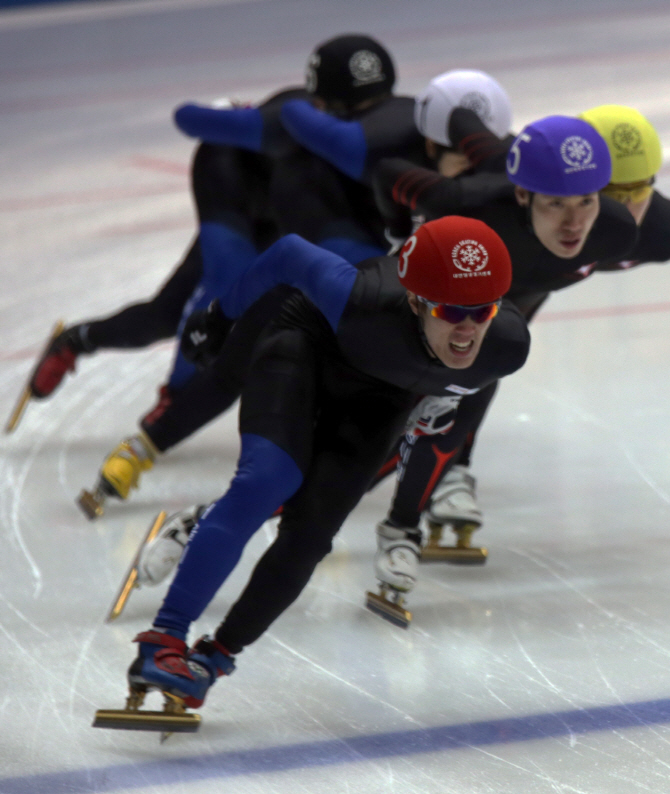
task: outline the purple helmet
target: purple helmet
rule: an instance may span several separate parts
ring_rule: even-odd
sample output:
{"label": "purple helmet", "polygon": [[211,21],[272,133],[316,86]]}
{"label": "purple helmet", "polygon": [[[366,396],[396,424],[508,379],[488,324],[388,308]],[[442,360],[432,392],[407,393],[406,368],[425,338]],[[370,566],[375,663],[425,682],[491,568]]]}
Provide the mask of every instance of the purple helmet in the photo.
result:
{"label": "purple helmet", "polygon": [[512,183],[529,191],[555,196],[582,195],[599,191],[610,182],[612,168],[609,150],[605,141],[593,127],[581,119],[564,116],[549,116],[524,127],[512,144],[507,159],[507,175]]}

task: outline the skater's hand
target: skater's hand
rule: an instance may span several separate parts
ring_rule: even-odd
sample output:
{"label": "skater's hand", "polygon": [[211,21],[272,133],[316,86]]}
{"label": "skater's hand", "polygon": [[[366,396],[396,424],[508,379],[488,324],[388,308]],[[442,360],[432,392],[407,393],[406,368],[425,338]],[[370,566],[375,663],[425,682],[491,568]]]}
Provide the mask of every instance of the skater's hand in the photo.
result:
{"label": "skater's hand", "polygon": [[187,318],[181,338],[180,349],[185,359],[200,368],[205,368],[211,364],[219,353],[233,323],[230,319],[226,317],[221,309],[219,301],[214,299],[205,310],[196,310]]}
{"label": "skater's hand", "polygon": [[376,205],[385,223],[387,239],[391,238],[404,240],[412,234],[412,226],[411,209],[407,205],[399,203],[394,195],[394,187],[398,179],[402,178],[405,173],[412,168],[412,164],[397,158],[381,160],[373,172],[372,183]]}

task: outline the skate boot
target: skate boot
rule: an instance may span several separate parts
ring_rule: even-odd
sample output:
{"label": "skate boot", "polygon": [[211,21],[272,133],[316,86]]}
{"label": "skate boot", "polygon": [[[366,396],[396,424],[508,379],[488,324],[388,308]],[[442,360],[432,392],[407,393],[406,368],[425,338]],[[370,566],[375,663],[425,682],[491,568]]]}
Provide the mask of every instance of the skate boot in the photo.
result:
{"label": "skate boot", "polygon": [[[457,564],[485,564],[488,550],[471,546],[471,535],[482,525],[482,514],[476,503],[475,488],[475,480],[465,465],[455,465],[448,471],[434,491],[426,517],[430,532],[430,536],[421,556],[422,561],[441,561]],[[441,544],[444,525],[449,525],[456,535],[456,545],[450,546]]]}
{"label": "skate boot", "polygon": [[[172,732],[193,732],[198,730],[201,716],[187,713],[185,708],[199,708],[204,702],[207,692],[218,676],[231,674],[235,670],[234,658],[214,639],[202,637],[190,651],[183,640],[159,629],[152,629],[138,634],[134,641],[139,643],[139,653],[129,669],[128,676],[130,691],[125,710],[97,710],[93,726],[98,727],[122,729],[160,731],[164,738]],[[160,690],[165,699],[163,712],[140,711],[140,707],[147,693],[153,689]]]}
{"label": "skate boot", "polygon": [[202,505],[192,507],[166,518],[166,511],[161,512],[148,530],[139,546],[105,621],[109,623],[120,616],[132,591],[144,585],[150,586],[157,585],[167,577],[179,562],[190,533],[207,507]]}
{"label": "skate boot", "polygon": [[106,498],[111,496],[122,500],[127,498],[131,489],[139,487],[140,474],[151,469],[158,451],[146,433],[142,432],[125,440],[106,458],[100,471],[98,482],[92,493],[84,489],[77,502],[90,520],[103,515]]}
{"label": "skate boot", "polygon": [[196,505],[174,514],[167,519],[159,534],[141,548],[137,568],[137,585],[155,586],[164,580],[174,569],[180,560],[190,534],[206,509],[208,505]]}
{"label": "skate boot", "polygon": [[395,527],[386,521],[377,524],[377,541],[378,549],[374,560],[375,573],[379,581],[380,593],[367,592],[366,607],[398,626],[407,628],[411,622],[412,614],[403,607],[404,595],[412,590],[416,583],[420,553],[420,534],[418,530]]}
{"label": "skate boot", "polygon": [[93,351],[93,346],[88,343],[85,336],[85,326],[77,326],[64,330],[64,323],[60,320],[53,329],[44,349],[41,354],[22,391],[5,427],[5,432],[12,432],[17,426],[30,399],[41,399],[50,395],[58,386],[68,371],[74,371],[76,358],[80,353]]}
{"label": "skate boot", "polygon": [[67,373],[75,371],[75,361],[80,354],[93,352],[95,348],[89,342],[86,336],[87,325],[76,325],[62,331],[52,339],[46,350],[38,362],[30,380],[30,386],[33,398],[42,399],[51,395],[60,384]]}

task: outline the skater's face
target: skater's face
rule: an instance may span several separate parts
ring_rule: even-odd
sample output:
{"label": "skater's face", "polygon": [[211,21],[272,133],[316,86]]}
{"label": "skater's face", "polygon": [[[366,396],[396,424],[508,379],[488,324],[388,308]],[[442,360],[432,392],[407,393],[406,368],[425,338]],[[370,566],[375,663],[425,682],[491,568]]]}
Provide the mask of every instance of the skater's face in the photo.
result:
{"label": "skater's face", "polygon": [[560,258],[571,259],[581,252],[600,211],[599,194],[596,192],[583,195],[569,196],[553,196],[537,193],[532,195],[524,189],[517,187],[515,192],[518,203],[522,206],[530,207],[530,215],[533,231],[540,242],[552,253]]}
{"label": "skater's face", "polygon": [[492,317],[484,322],[476,323],[470,315],[455,324],[446,321],[432,315],[429,306],[421,302],[414,293],[408,292],[408,301],[412,310],[420,319],[423,331],[430,351],[446,366],[453,369],[464,369],[470,367],[474,362],[478,354],[485,335],[492,321]]}
{"label": "skater's face", "polygon": [[605,187],[602,192],[613,199],[625,205],[632,215],[637,225],[641,225],[653,197],[653,190],[654,178],[638,182],[623,184],[611,184]]}

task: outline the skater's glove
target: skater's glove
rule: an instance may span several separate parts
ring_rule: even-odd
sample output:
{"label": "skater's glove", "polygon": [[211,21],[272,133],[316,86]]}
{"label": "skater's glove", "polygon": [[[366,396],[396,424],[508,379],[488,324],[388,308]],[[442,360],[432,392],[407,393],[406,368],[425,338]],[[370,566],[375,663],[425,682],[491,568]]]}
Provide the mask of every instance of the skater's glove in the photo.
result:
{"label": "skater's glove", "polygon": [[372,183],[376,205],[385,223],[387,240],[390,237],[405,240],[412,232],[411,208],[407,205],[398,201],[394,189],[397,180],[402,177],[412,164],[397,158],[381,160],[373,172]]}
{"label": "skater's glove", "polygon": [[182,354],[186,360],[194,364],[199,368],[207,368],[219,354],[233,322],[225,316],[217,299],[214,299],[205,310],[196,310],[187,318],[181,338],[180,347]]}

